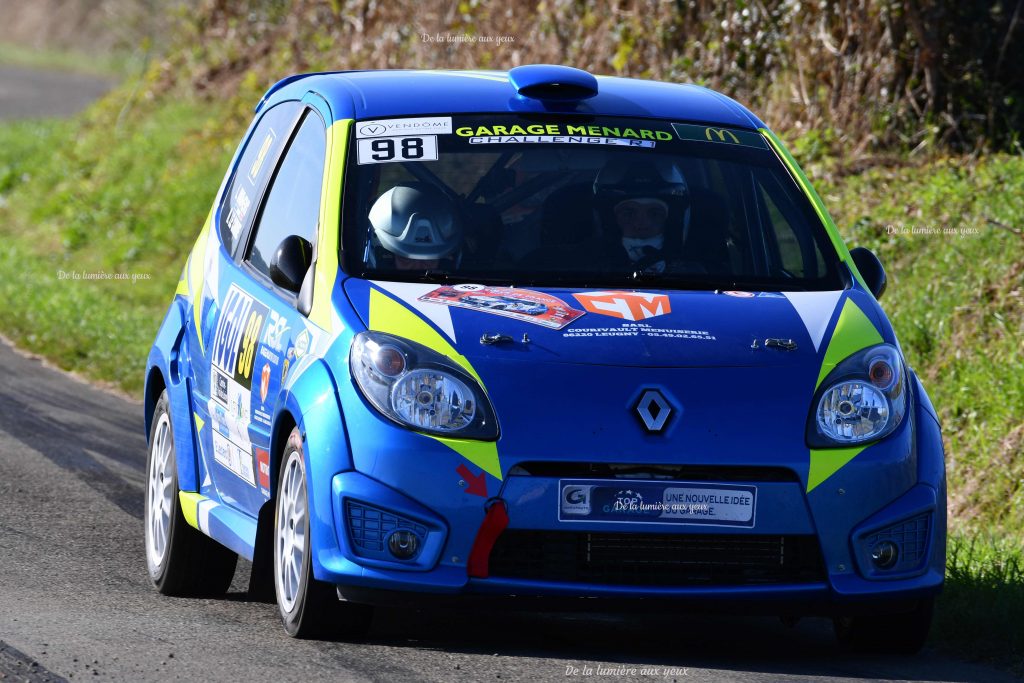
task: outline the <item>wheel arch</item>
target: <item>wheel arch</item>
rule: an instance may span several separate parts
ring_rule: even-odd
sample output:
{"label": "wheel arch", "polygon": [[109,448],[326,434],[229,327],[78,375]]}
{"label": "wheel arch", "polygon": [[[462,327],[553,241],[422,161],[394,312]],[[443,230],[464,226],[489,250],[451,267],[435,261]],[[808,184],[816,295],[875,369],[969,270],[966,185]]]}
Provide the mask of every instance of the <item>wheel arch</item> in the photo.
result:
{"label": "wheel arch", "polygon": [[279,413],[272,429],[270,459],[271,482],[270,487],[271,495],[268,504],[276,499],[277,489],[276,473],[280,467],[281,458],[290,433],[298,426],[298,422],[288,407]]}
{"label": "wheel arch", "polygon": [[289,376],[290,383],[281,395],[272,436],[275,452],[271,458],[271,470],[276,473],[284,447],[292,427],[284,428],[283,414],[287,413],[301,433],[310,509],[310,539],[312,550],[312,565],[315,578],[322,579],[326,575],[320,556],[335,556],[339,551],[339,540],[334,527],[332,481],[336,475],[353,468],[349,440],[336,380],[326,359],[322,357],[315,360],[298,373]]}
{"label": "wheel arch", "polygon": [[144,417],[145,431],[148,441],[152,426],[152,421],[155,413],[156,405],[168,385],[161,370],[158,366],[154,365],[149,370],[146,377],[144,388]]}

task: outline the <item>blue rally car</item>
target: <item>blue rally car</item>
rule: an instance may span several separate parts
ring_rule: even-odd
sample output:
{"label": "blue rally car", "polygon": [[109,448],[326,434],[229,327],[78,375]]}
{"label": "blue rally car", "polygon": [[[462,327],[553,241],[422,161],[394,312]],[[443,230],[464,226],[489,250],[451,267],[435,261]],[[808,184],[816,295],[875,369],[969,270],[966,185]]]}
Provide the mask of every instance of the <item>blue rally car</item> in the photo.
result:
{"label": "blue rally car", "polygon": [[840,642],[914,652],[927,636],[934,598],[943,585],[946,521],[944,458],[937,416],[878,302],[887,281],[879,261],[866,249],[848,250],[819,198],[781,141],[753,114],[729,98],[701,87],[605,77],[561,66],[531,65],[505,72],[367,71],[286,77],[263,96],[185,266],[146,365],[145,415],[150,447],[144,536],[149,575],[160,593],[182,595],[226,592],[239,555],[252,560],[251,590],[274,595],[288,634],[357,637],[367,629],[374,604],[526,602],[568,608],[720,609],[833,617]]}

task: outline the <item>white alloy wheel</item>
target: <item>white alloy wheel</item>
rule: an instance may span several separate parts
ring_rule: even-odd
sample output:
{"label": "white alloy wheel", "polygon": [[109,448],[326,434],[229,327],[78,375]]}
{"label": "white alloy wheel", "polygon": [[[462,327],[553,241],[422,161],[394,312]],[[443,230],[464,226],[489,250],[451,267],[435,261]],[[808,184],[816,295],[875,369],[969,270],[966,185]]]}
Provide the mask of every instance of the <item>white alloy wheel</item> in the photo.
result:
{"label": "white alloy wheel", "polygon": [[319,637],[357,639],[365,636],[371,625],[373,609],[370,605],[340,602],[335,585],[315,579],[313,572],[314,545],[310,529],[312,521],[304,453],[304,441],[299,430],[294,428],[288,438],[282,454],[278,473],[273,532],[274,557],[273,570],[278,607],[286,633],[295,638],[315,638]]}
{"label": "white alloy wheel", "polygon": [[275,578],[279,604],[284,612],[292,612],[300,595],[304,578],[304,561],[308,546],[306,534],[307,524],[307,511],[305,473],[301,452],[294,450],[289,453],[282,476],[275,518]]}
{"label": "white alloy wheel", "polygon": [[186,520],[179,495],[176,442],[170,415],[168,391],[164,390],[154,406],[146,468],[146,493],[144,505],[144,542],[147,568],[151,582],[163,594],[180,596],[221,595],[229,589],[233,578],[238,555],[189,525]]}
{"label": "white alloy wheel", "polygon": [[148,475],[145,517],[145,538],[148,567],[151,575],[158,574],[166,559],[175,491],[173,471],[174,463],[170,421],[168,413],[161,413],[155,429],[155,437],[152,441],[149,471]]}

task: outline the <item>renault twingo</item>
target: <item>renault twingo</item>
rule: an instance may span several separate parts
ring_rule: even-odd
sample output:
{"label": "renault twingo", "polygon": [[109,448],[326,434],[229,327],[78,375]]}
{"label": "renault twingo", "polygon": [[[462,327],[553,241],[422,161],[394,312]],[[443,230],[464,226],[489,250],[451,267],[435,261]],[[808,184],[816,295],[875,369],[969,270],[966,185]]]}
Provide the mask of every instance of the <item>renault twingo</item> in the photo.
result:
{"label": "renault twingo", "polygon": [[915,652],[927,636],[934,598],[943,585],[946,523],[944,458],[937,416],[878,302],[887,281],[879,261],[866,249],[848,250],[816,193],[776,135],[734,100],[701,87],[605,77],[561,66],[531,65],[505,72],[367,71],[292,76],[267,91],[234,158],[187,263],[148,360],[145,397],[150,449],[145,519],[147,564],[154,586],[166,594],[221,593],[230,585],[238,554],[253,561],[251,588],[273,591],[288,634],[356,637],[367,631],[374,603],[529,601],[574,606],[650,605],[671,610],[725,605],[786,615],[828,614],[845,644]]}

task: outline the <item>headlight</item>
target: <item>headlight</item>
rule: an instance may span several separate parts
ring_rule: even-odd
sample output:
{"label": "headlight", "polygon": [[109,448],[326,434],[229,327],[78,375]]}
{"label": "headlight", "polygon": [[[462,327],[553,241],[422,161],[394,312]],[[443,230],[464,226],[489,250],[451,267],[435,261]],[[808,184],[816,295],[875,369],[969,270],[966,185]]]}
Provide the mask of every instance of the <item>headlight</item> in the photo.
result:
{"label": "headlight", "polygon": [[375,332],[361,332],[355,336],[350,353],[351,372],[356,384],[370,403],[386,417],[409,429],[436,435],[470,439],[493,440],[498,437],[498,427],[490,402],[477,382],[451,360],[424,346],[396,336]]}
{"label": "headlight", "polygon": [[906,387],[905,372],[898,351],[891,345],[883,344],[859,351],[838,364],[821,385],[816,393],[807,429],[807,440],[810,447],[830,447],[854,445],[880,439],[894,431],[903,419],[906,409]]}

